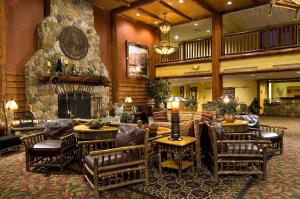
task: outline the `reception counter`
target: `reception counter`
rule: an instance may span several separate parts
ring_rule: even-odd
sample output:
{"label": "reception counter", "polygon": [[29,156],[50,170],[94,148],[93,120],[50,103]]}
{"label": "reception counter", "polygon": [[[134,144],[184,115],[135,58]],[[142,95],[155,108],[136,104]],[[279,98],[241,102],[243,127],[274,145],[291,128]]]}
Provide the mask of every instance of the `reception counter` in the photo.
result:
{"label": "reception counter", "polygon": [[265,103],[264,106],[264,115],[269,116],[277,116],[296,117],[300,117],[300,97],[281,97],[279,102]]}

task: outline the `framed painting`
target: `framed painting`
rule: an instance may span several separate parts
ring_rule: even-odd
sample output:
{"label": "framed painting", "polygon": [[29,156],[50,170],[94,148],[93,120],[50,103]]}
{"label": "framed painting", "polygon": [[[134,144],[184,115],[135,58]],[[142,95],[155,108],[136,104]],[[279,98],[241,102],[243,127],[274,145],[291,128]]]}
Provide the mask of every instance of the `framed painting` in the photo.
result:
{"label": "framed painting", "polygon": [[197,101],[197,87],[191,87],[190,90],[190,98]]}
{"label": "framed painting", "polygon": [[144,78],[148,77],[148,63],[149,51],[148,46],[139,44],[132,42],[126,41],[126,51],[127,71],[127,77]]}

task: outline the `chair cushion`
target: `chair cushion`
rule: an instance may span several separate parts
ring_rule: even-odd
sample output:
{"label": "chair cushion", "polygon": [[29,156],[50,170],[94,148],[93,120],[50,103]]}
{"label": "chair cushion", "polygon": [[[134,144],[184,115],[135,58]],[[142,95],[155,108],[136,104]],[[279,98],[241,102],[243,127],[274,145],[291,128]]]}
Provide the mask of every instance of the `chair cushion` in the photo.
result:
{"label": "chair cushion", "polygon": [[[118,152],[117,153],[111,154],[110,161],[108,161],[109,159],[107,155],[103,156],[104,155],[99,155],[98,158],[98,165],[101,166],[108,166],[109,163],[110,167],[112,165],[121,163],[127,160],[128,159],[128,155],[126,153]],[[94,160],[95,156],[87,155],[84,159],[84,161],[88,166],[91,169],[95,168],[94,167]]]}
{"label": "chair cushion", "polygon": [[22,144],[21,143],[21,139],[20,141],[19,137],[13,135],[9,135],[7,136],[1,136],[0,139],[0,149],[3,149],[11,147],[18,145]]}
{"label": "chair cushion", "polygon": [[61,121],[56,121],[48,122],[45,126],[45,134],[46,138],[57,139],[58,139],[63,136],[73,131],[71,131],[73,128],[75,123],[71,120],[59,120]]}
{"label": "chair cushion", "polygon": [[145,129],[139,128],[133,126],[125,125],[120,125],[119,128],[118,132],[116,136],[115,146],[117,147],[121,147],[128,146],[144,144]]}
{"label": "chair cushion", "polygon": [[60,140],[56,139],[50,139],[48,140],[44,140],[35,144],[29,149],[31,154],[46,156],[58,155],[60,152],[61,147],[61,143]]}
{"label": "chair cushion", "polygon": [[280,135],[278,133],[272,132],[262,132],[261,135],[263,139],[270,140],[276,140],[280,138]]}

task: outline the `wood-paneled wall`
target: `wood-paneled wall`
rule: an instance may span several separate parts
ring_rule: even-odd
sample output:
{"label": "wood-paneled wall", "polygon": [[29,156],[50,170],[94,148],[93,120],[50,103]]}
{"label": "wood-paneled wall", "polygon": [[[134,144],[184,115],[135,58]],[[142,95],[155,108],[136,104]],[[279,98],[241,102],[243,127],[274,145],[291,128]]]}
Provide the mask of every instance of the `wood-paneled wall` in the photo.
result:
{"label": "wood-paneled wall", "polygon": [[[5,80],[6,66],[5,68],[6,58],[6,24],[5,5],[5,1],[1,0],[3,1],[0,1],[0,41],[0,96],[5,96],[5,86],[6,88]],[[4,100],[2,99],[0,98],[0,100]]]}

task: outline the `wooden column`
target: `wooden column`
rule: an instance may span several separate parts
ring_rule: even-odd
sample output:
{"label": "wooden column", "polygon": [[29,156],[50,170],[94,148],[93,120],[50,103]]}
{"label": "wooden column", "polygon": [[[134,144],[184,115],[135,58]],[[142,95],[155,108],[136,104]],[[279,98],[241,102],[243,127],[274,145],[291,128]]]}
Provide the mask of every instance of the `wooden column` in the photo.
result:
{"label": "wooden column", "polygon": [[220,14],[214,14],[212,18],[212,98],[213,100],[217,100],[222,94],[222,78],[220,75],[220,58],[222,50],[222,42],[223,30],[222,15]]}
{"label": "wooden column", "polygon": [[0,44],[0,96],[5,96],[6,92],[6,47],[7,43],[6,34],[6,17],[5,0],[1,0],[0,3]]}
{"label": "wooden column", "polygon": [[111,29],[112,33],[111,38],[111,69],[112,79],[111,83],[112,89],[112,103],[114,103],[118,102],[118,93],[119,83],[118,79],[119,75],[118,64],[119,66],[118,58],[118,54],[117,37],[117,33],[116,29],[117,23],[116,25],[117,19],[117,14],[112,13],[111,16]]}

